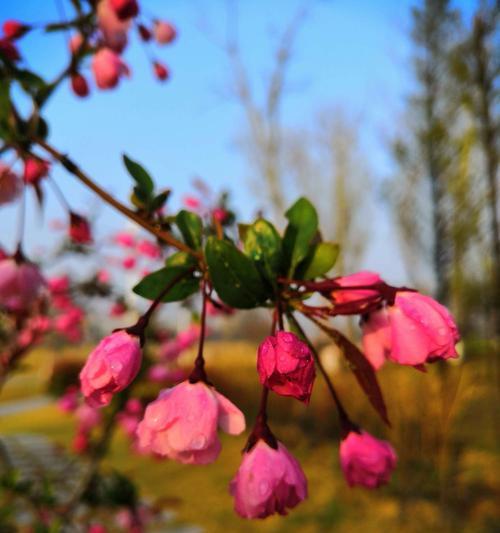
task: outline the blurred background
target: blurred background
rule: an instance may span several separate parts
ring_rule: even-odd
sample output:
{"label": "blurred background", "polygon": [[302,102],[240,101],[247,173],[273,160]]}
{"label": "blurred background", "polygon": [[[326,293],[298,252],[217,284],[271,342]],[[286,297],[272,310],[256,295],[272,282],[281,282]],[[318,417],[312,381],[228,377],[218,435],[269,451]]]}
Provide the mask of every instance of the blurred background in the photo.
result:
{"label": "blurred background", "polygon": [[[345,487],[337,460],[338,430],[333,405],[320,383],[308,409],[273,397],[271,416],[277,434],[301,460],[310,485],[310,498],[288,516],[250,524],[234,516],[226,485],[237,467],[245,438],[226,439],[220,461],[207,467],[190,467],[133,456],[123,435],[115,437],[108,465],[132,476],[147,497],[159,502],[172,513],[168,532],[188,527],[194,531],[405,531],[500,532],[500,327],[500,253],[498,196],[500,53],[500,8],[497,2],[464,0],[296,1],[142,0],[142,10],[173,21],[180,35],[163,56],[172,73],[168,84],[154,83],[149,53],[136,38],[124,53],[133,75],[113,92],[95,92],[84,102],[63,86],[47,107],[52,144],[73,157],[98,183],[126,202],[129,185],[120,157],[123,152],[142,162],[161,186],[172,188],[172,204],[180,207],[193,192],[193,180],[203,179],[216,194],[228,193],[231,206],[245,222],[262,212],[283,229],[282,212],[300,195],[306,195],[318,206],[324,238],[338,242],[342,250],[333,275],[362,270],[376,270],[392,285],[406,284],[433,295],[452,310],[463,336],[458,362],[431,366],[427,374],[404,368],[386,367],[379,373],[393,426],[388,430],[381,427],[350,374],[324,338],[317,337],[326,364],[355,419],[372,432],[393,442],[400,462],[390,485],[374,493]],[[44,392],[57,365],[83,360],[96,338],[116,323],[103,314],[89,318],[84,339],[78,346],[50,342],[34,351],[0,394],[0,431],[4,440],[21,433],[41,434],[67,446],[73,435],[73,420],[62,416]],[[258,385],[254,370],[255,349],[267,328],[266,318],[254,313],[243,313],[215,325],[208,356],[216,385],[253,418]],[[105,250],[108,235],[124,226],[122,220],[58,167],[52,173],[71,202],[94,219],[99,247]],[[19,45],[30,68],[53,78],[67,58],[67,44],[62,34],[45,35],[33,31]],[[45,23],[63,17],[65,1],[3,0],[0,5],[0,20],[15,18],[31,24]],[[57,237],[51,224],[60,211],[55,199],[48,196],[44,215],[31,209],[27,247],[33,257],[43,260]],[[2,246],[12,247],[15,239],[15,207],[1,207],[0,236]],[[164,314],[174,328],[186,323],[182,313],[174,317]],[[72,260],[63,267],[78,275],[83,265]],[[342,323],[352,336],[360,335],[354,321]],[[98,255],[84,259],[89,270],[101,261]],[[117,275],[116,284],[136,283]]]}

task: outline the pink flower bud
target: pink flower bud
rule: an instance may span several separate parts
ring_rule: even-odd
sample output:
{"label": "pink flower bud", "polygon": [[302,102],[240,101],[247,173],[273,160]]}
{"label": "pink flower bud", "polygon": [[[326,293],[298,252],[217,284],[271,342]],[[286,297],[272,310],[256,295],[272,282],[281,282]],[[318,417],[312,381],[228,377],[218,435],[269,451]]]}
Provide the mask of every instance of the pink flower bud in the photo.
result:
{"label": "pink flower bud", "polygon": [[133,235],[127,232],[119,232],[114,236],[114,240],[118,245],[129,248],[135,246],[135,240]]}
{"label": "pink flower bud", "polygon": [[69,212],[70,218],[69,234],[70,238],[74,243],[81,244],[89,244],[92,242],[92,238],[90,225],[86,218],[74,212]]}
{"label": "pink flower bud", "polygon": [[124,269],[129,270],[133,269],[136,265],[136,258],[132,256],[128,256],[122,260],[122,265]]}
{"label": "pink flower bud", "polygon": [[387,359],[399,364],[416,366],[439,359],[445,359],[457,357],[455,346],[460,338],[457,328],[452,317],[446,308],[431,298],[416,292],[402,291],[397,293],[394,304],[368,314],[362,321],[363,339],[363,347],[366,356],[376,370],[380,368]]}
{"label": "pink flower bud", "polygon": [[87,434],[82,432],[77,432],[74,437],[72,444],[72,448],[74,452],[78,454],[82,454],[86,452],[89,446],[89,439]]}
{"label": "pink flower bud", "polygon": [[306,403],[309,402],[315,376],[314,360],[308,346],[291,332],[278,331],[275,336],[269,336],[260,345],[258,351],[257,368],[261,384],[265,385],[276,393],[285,396],[292,396]]}
{"label": "pink flower bud", "polygon": [[5,38],[11,40],[15,40],[23,36],[26,32],[30,30],[30,26],[24,24],[17,20],[8,20],[3,23],[2,27],[3,33]]}
{"label": "pink flower bud", "polygon": [[66,388],[64,393],[57,401],[57,405],[60,410],[66,413],[70,413],[76,410],[78,406],[79,391],[78,386],[72,385]]}
{"label": "pink flower bud", "polygon": [[168,68],[163,64],[159,62],[155,61],[153,64],[154,72],[157,79],[161,81],[164,81],[168,79],[170,75]]}
{"label": "pink flower bud", "polygon": [[[335,304],[345,304],[354,302],[369,303],[370,299],[378,298],[379,292],[374,288],[373,290],[367,289],[356,289],[336,290],[332,291],[331,296],[332,299]],[[334,280],[337,285],[349,287],[377,285],[383,281],[378,274],[370,271],[361,271],[347,276],[338,277]]]}
{"label": "pink flower bud", "polygon": [[109,283],[111,278],[110,275],[110,274],[107,270],[103,269],[102,269],[97,272],[97,279],[100,283],[105,284]]}
{"label": "pink flower bud", "polygon": [[193,209],[197,210],[196,209],[200,208],[201,204],[200,200],[197,198],[193,196],[185,196],[183,200],[184,205],[189,208]]}
{"label": "pink flower bud", "polygon": [[47,286],[48,284],[48,288],[52,295],[68,292],[69,288],[69,278],[66,274],[61,276],[56,276],[48,279]]}
{"label": "pink flower bud", "polygon": [[113,317],[119,317],[123,315],[127,310],[126,306],[121,302],[115,302],[112,306],[110,310],[110,316]]}
{"label": "pink flower bud", "polygon": [[155,401],[147,406],[144,417],[138,427],[139,448],[183,463],[206,464],[213,462],[219,455],[221,446],[217,433],[217,427],[232,435],[240,434],[245,428],[244,416],[239,409],[212,387],[202,382],[192,383],[185,381],[171,388],[163,390]]}
{"label": "pink flower bud", "polygon": [[137,0],[109,0],[110,5],[120,20],[126,20],[137,16],[139,12],[139,8]]}
{"label": "pink flower bud", "polygon": [[71,342],[79,342],[83,335],[81,327],[84,316],[84,312],[79,308],[71,305],[67,308],[64,313],[56,317],[54,321],[54,329],[60,334],[67,338]]}
{"label": "pink flower bud", "polygon": [[98,4],[97,13],[98,25],[102,36],[103,44],[115,52],[120,53],[125,49],[128,39],[128,31],[131,24],[131,20],[120,20],[112,6],[110,0],[101,0]]}
{"label": "pink flower bud", "polygon": [[96,427],[101,423],[102,419],[102,415],[100,411],[96,408],[90,406],[86,404],[83,404],[76,409],[75,415],[78,422],[78,431],[82,433],[88,434]]}
{"label": "pink flower bud", "polygon": [[154,259],[159,259],[162,254],[161,248],[155,243],[145,239],[140,241],[137,245],[137,252],[149,258]]}
{"label": "pink flower bud", "polygon": [[101,48],[94,56],[92,64],[92,68],[97,86],[101,89],[110,89],[116,87],[121,76],[128,74],[128,69],[121,59],[115,52],[108,48]]}
{"label": "pink flower bud", "polygon": [[83,75],[76,73],[71,75],[71,87],[75,95],[82,98],[88,96],[89,92],[89,87],[87,81]]}
{"label": "pink flower bud", "polygon": [[173,25],[168,22],[164,21],[155,21],[154,26],[154,32],[155,40],[160,44],[168,44],[174,41],[177,35],[176,29]]}
{"label": "pink flower bud", "polygon": [[100,524],[94,524],[90,525],[87,531],[87,533],[108,533],[108,530],[104,525]]}
{"label": "pink flower bud", "polygon": [[21,57],[17,48],[14,43],[10,40],[6,38],[0,38],[0,55],[2,55],[9,60],[13,62],[20,61]]}
{"label": "pink flower bud", "polygon": [[48,161],[38,158],[34,158],[32,157],[25,160],[24,165],[24,179],[25,183],[35,185],[43,178],[47,175],[50,169],[50,164]]}
{"label": "pink flower bud", "polygon": [[216,220],[221,223],[222,223],[226,220],[228,216],[228,211],[223,208],[218,207],[213,210],[212,214],[215,220]]}
{"label": "pink flower bud", "polygon": [[372,489],[388,483],[391,475],[396,465],[397,459],[396,453],[389,442],[377,439],[368,433],[362,431],[359,433],[355,431],[350,431],[340,444],[340,457],[341,467],[347,482],[351,487],[357,485]]}
{"label": "pink flower bud", "polygon": [[103,406],[109,404],[114,393],[118,392],[124,389],[133,381],[139,370],[141,363],[141,350],[139,338],[122,330],[113,333],[103,339],[91,353],[80,374],[81,390],[90,406]]}
{"label": "pink flower bud", "polygon": [[75,33],[70,39],[69,43],[69,47],[70,51],[73,55],[79,53],[84,42],[84,39],[81,33]]}
{"label": "pink flower bud", "polygon": [[21,312],[27,310],[39,296],[45,284],[45,281],[40,272],[37,266],[24,260],[18,261],[12,258],[8,258],[0,261],[0,307],[12,312]]}
{"label": "pink flower bud", "polygon": [[0,161],[0,205],[9,203],[17,198],[22,189],[22,183],[18,175],[11,171],[10,167]]}
{"label": "pink flower bud", "polygon": [[282,443],[278,442],[278,448],[274,449],[261,439],[249,451],[245,453],[237,474],[230,483],[230,491],[234,498],[234,509],[241,517],[250,519],[266,517],[276,513],[287,515],[287,509],[293,508],[307,497],[307,481],[298,461],[291,455]]}

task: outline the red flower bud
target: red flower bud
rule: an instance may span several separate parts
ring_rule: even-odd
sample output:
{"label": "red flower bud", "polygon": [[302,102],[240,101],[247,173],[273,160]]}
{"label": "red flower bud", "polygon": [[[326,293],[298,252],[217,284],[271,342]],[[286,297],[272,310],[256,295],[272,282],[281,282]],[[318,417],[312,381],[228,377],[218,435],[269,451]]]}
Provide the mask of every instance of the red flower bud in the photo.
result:
{"label": "red flower bud", "polygon": [[87,81],[80,73],[76,73],[71,76],[71,86],[74,94],[80,97],[86,97],[89,93],[89,89]]}
{"label": "red flower bud", "polygon": [[21,57],[17,48],[9,39],[5,38],[0,38],[0,55],[2,55],[9,60],[14,62],[20,60]]}
{"label": "red flower bud", "polygon": [[136,0],[109,0],[110,5],[120,20],[125,20],[137,16],[139,12],[139,8],[138,4]]}
{"label": "red flower bud", "polygon": [[16,20],[8,20],[3,23],[2,27],[3,33],[6,39],[13,40],[17,39],[21,37],[28,31],[32,28],[31,27],[20,22]]}
{"label": "red flower bud", "polygon": [[169,44],[174,41],[177,35],[176,29],[173,25],[168,22],[164,21],[155,21],[154,30],[154,34],[156,41],[160,44]]}
{"label": "red flower bud", "polygon": [[76,213],[70,212],[70,220],[69,235],[71,239],[74,243],[81,244],[90,244],[92,241],[91,229],[89,224],[86,218]]}
{"label": "red flower bud", "polygon": [[151,40],[152,36],[152,34],[150,30],[142,24],[138,24],[138,31],[140,36],[143,41],[147,42]]}
{"label": "red flower bud", "polygon": [[158,80],[163,81],[168,79],[170,73],[169,72],[168,68],[164,65],[158,62],[154,62],[153,67],[154,65],[154,73]]}

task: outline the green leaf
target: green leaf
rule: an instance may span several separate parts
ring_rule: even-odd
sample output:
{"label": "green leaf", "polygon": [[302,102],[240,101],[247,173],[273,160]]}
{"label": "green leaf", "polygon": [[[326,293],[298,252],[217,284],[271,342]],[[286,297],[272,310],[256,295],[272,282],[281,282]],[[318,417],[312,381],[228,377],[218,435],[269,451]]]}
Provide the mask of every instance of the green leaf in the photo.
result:
{"label": "green leaf", "polygon": [[233,307],[243,309],[255,308],[264,302],[269,296],[266,286],[252,260],[238,250],[232,242],[218,239],[212,236],[207,239],[205,254],[211,278],[213,285],[219,296],[225,303]]}
{"label": "green leaf", "polygon": [[135,195],[141,200],[147,202],[153,194],[154,188],[154,183],[148,172],[138,163],[132,160],[125,154],[123,154],[123,161],[129,173],[138,185],[134,189]]}
{"label": "green leaf", "polygon": [[285,232],[283,243],[284,249],[288,265],[288,275],[292,277],[297,266],[308,255],[311,242],[317,232],[318,226],[318,216],[316,210],[308,199],[301,197],[285,214],[289,222]]}
{"label": "green leaf", "polygon": [[176,217],[176,223],[181,233],[186,244],[194,249],[198,249],[201,247],[202,239],[202,233],[203,227],[201,218],[196,214],[186,210],[181,210]]}
{"label": "green leaf", "polygon": [[165,266],[176,267],[184,267],[187,269],[191,267],[196,266],[197,262],[195,258],[190,254],[186,252],[179,251],[174,253],[167,258],[165,262]]}
{"label": "green leaf", "polygon": [[149,207],[151,212],[154,212],[162,208],[166,202],[171,192],[168,188],[167,190],[163,191],[153,198],[151,202]]}
{"label": "green leaf", "polygon": [[300,279],[313,279],[326,274],[332,269],[338,257],[340,248],[338,244],[327,242],[321,242],[316,244],[306,259],[302,263],[297,270],[297,274]]}
{"label": "green leaf", "polygon": [[245,233],[244,246],[245,252],[256,264],[263,276],[274,286],[276,285],[276,279],[281,273],[283,261],[282,252],[282,241],[280,235],[271,223],[263,219],[259,219],[248,227]]}
{"label": "green leaf", "polygon": [[132,290],[139,295],[150,300],[156,299],[167,286],[183,273],[186,273],[186,277],[180,279],[162,299],[163,302],[170,302],[183,300],[198,291],[199,287],[199,279],[194,278],[192,274],[187,274],[188,269],[184,266],[167,266],[146,276]]}

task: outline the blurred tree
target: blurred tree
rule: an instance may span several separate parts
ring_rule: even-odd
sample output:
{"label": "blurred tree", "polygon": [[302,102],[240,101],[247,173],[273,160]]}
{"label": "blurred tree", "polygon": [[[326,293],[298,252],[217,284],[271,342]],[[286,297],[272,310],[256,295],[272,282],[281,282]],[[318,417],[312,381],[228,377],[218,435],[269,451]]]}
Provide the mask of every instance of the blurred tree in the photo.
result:
{"label": "blurred tree", "polygon": [[411,276],[415,282],[422,264],[432,263],[436,297],[446,303],[449,299],[451,252],[450,234],[447,217],[447,188],[454,176],[453,159],[455,154],[450,118],[456,111],[456,102],[448,99],[449,53],[458,31],[458,13],[451,9],[449,0],[425,0],[422,6],[413,8],[414,69],[418,86],[416,94],[408,101],[408,117],[411,124],[404,135],[396,139],[393,144],[393,151],[398,167],[398,175],[390,184],[390,196],[398,224]]}
{"label": "blurred tree", "polygon": [[[342,260],[337,263],[336,270],[341,273],[358,268],[367,243],[366,214],[370,194],[369,166],[360,149],[358,121],[334,105],[319,112],[309,127],[289,129],[282,120],[283,101],[287,91],[286,79],[292,56],[293,47],[300,29],[308,16],[305,4],[299,8],[283,31],[278,41],[270,74],[266,77],[260,103],[250,74],[243,61],[238,44],[236,2],[230,2],[228,11],[230,23],[225,49],[231,66],[233,92],[244,113],[245,121],[244,131],[239,140],[243,152],[253,170],[252,184],[265,205],[277,219],[282,214],[291,198],[296,192],[307,195],[317,206],[325,232],[324,238],[338,242],[342,249]],[[336,206],[332,213],[332,205]]]}
{"label": "blurred tree", "polygon": [[460,93],[462,104],[477,129],[477,141],[482,153],[480,176],[483,180],[484,202],[487,212],[487,241],[491,251],[491,260],[488,268],[493,289],[488,299],[493,318],[493,324],[498,336],[500,329],[498,309],[500,305],[500,230],[498,196],[498,163],[500,156],[499,126],[500,64],[500,36],[498,23],[500,19],[500,3],[494,1],[480,2],[468,33],[455,49],[451,58],[451,73]]}

